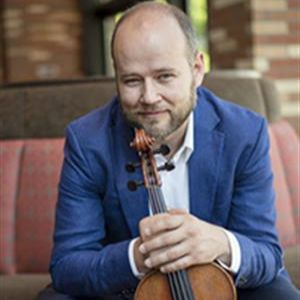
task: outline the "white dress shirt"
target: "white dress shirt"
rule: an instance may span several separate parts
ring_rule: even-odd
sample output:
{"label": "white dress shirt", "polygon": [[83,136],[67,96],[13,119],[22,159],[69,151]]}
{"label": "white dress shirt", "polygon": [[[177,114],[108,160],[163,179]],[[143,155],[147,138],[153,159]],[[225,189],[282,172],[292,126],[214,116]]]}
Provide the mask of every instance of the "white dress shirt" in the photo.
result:
{"label": "white dress shirt", "polygon": [[[171,171],[164,171],[160,172],[160,175],[162,183],[161,189],[168,209],[175,208],[180,208],[190,211],[189,202],[189,184],[188,161],[194,149],[194,117],[192,112],[188,121],[188,125],[183,144],[175,154],[172,159],[172,161],[176,167]],[[226,269],[235,274],[238,272],[241,261],[241,253],[239,244],[235,236],[229,231],[224,229],[224,230],[229,242],[231,250],[231,262],[230,266],[225,265],[222,261],[218,260],[219,263]],[[130,242],[128,252],[130,264],[133,274],[139,278],[143,276],[137,269],[134,259],[133,248],[136,238]],[[158,166],[162,165],[167,161],[165,157],[158,153],[155,157]],[[150,215],[152,214],[150,206],[149,208]]]}

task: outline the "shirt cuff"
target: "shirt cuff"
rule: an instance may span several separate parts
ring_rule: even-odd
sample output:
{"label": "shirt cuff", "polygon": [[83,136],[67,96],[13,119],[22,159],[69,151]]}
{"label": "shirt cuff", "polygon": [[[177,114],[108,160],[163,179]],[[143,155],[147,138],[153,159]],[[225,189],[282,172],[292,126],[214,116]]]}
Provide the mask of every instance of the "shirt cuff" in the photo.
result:
{"label": "shirt cuff", "polygon": [[129,243],[128,252],[129,261],[130,265],[133,275],[140,279],[146,274],[139,272],[136,266],[134,258],[134,244],[138,238],[135,238]]}
{"label": "shirt cuff", "polygon": [[223,268],[234,274],[237,274],[239,270],[241,262],[241,252],[239,243],[236,237],[230,231],[226,230],[224,230],[225,233],[228,239],[231,251],[231,262],[230,266],[227,265],[219,259],[218,262]]}

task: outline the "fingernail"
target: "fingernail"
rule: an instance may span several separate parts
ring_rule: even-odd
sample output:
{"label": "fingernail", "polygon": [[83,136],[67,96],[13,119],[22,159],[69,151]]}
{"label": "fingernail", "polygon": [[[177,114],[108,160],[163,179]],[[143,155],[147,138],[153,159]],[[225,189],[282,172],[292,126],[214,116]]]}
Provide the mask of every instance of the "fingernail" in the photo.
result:
{"label": "fingernail", "polygon": [[144,232],[146,236],[150,236],[151,234],[151,232],[149,228],[145,228]]}
{"label": "fingernail", "polygon": [[139,246],[139,251],[143,254],[147,253],[146,252],[146,249],[144,245],[143,244]]}
{"label": "fingernail", "polygon": [[151,268],[152,267],[150,259],[146,259],[144,263],[145,263],[146,267]]}

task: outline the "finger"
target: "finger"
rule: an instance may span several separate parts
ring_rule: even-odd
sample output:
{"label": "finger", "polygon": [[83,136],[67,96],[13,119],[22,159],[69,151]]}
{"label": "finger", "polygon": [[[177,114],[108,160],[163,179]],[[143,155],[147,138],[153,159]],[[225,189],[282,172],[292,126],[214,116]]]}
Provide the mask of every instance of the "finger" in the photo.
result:
{"label": "finger", "polygon": [[165,213],[164,214],[160,214],[143,219],[140,223],[140,234],[143,239],[148,239],[146,238],[157,234],[160,232],[175,229],[182,225],[184,221],[184,216],[182,215],[172,215]]}
{"label": "finger", "polygon": [[179,243],[185,240],[186,239],[186,235],[185,235],[183,230],[180,230],[181,227],[177,228],[177,229],[161,233],[155,236],[151,239],[144,241],[139,247],[139,251],[143,254],[145,255],[150,252],[158,249],[168,247]]}
{"label": "finger", "polygon": [[171,208],[168,212],[173,215],[178,214],[188,214],[187,210],[182,208]]}
{"label": "finger", "polygon": [[181,243],[174,246],[165,248],[157,251],[151,252],[150,256],[145,260],[144,264],[149,268],[155,268],[169,263],[177,260],[182,257],[187,255],[188,253],[188,248],[187,248],[185,243]]}
{"label": "finger", "polygon": [[191,266],[194,264],[193,261],[192,257],[188,255],[184,256],[183,256],[176,260],[166,264],[160,267],[159,270],[163,273],[168,273],[177,271],[189,268]]}

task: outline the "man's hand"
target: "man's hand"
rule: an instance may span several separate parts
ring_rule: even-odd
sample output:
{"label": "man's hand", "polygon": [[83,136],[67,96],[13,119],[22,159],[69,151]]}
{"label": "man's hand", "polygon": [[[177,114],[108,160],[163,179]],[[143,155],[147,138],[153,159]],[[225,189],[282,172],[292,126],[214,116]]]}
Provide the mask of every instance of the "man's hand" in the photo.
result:
{"label": "man's hand", "polygon": [[193,265],[213,262],[215,259],[219,259],[226,264],[229,264],[231,255],[229,242],[223,228],[208,223],[198,219],[182,210],[174,209],[169,212],[148,217],[143,219],[140,223],[140,238],[135,246],[135,259],[138,269],[143,271],[155,268],[159,268],[161,272],[167,273],[187,268]]}

